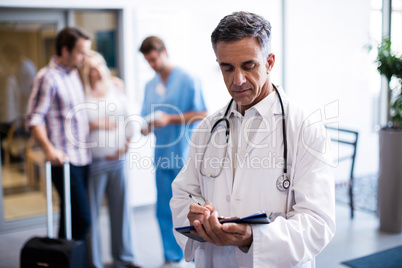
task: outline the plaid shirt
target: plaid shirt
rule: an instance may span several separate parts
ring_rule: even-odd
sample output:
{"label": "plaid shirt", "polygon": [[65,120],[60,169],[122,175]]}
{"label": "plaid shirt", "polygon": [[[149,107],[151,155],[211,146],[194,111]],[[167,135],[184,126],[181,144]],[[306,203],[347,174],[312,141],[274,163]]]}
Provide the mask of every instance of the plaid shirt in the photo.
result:
{"label": "plaid shirt", "polygon": [[55,148],[62,151],[68,155],[70,163],[77,166],[83,166],[91,163],[91,154],[88,148],[89,126],[86,110],[82,108],[85,100],[83,87],[76,69],[70,70],[64,65],[56,61],[57,57],[53,57],[50,61],[48,65],[41,69],[33,81],[31,93],[28,103],[26,121],[27,128],[29,129],[37,125],[45,125],[48,137]]}

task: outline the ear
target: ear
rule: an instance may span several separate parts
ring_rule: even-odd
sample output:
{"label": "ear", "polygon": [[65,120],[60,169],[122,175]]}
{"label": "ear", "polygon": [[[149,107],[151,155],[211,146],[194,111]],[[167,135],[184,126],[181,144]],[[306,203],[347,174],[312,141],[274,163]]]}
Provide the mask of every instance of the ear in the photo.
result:
{"label": "ear", "polygon": [[68,51],[67,46],[63,46],[61,50],[61,56],[64,57],[69,56],[70,52]]}
{"label": "ear", "polygon": [[275,54],[271,53],[272,54],[269,54],[267,59],[266,66],[266,71],[268,75],[272,70],[273,66],[274,68],[275,60]]}

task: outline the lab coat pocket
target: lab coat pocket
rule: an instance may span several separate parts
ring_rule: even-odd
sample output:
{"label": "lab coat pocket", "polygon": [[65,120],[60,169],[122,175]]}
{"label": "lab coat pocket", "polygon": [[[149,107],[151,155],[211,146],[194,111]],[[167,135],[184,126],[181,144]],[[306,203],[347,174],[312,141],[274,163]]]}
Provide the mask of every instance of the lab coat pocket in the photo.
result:
{"label": "lab coat pocket", "polygon": [[206,201],[211,201],[212,203],[219,202],[223,195],[224,197],[229,193],[228,191],[227,182],[227,178],[226,174],[222,172],[223,174],[215,178],[205,176],[201,176],[200,187],[201,185],[201,193],[203,197]]}
{"label": "lab coat pocket", "polygon": [[292,169],[291,164],[287,164],[287,169],[286,178],[284,175],[283,164],[280,169],[278,169],[270,175],[270,184],[269,188],[271,198],[264,196],[264,201],[269,203],[266,203],[267,208],[266,211],[269,212],[273,212],[277,216],[279,215],[284,216],[289,210],[290,201],[291,199],[289,198],[292,193],[293,180],[292,177]]}

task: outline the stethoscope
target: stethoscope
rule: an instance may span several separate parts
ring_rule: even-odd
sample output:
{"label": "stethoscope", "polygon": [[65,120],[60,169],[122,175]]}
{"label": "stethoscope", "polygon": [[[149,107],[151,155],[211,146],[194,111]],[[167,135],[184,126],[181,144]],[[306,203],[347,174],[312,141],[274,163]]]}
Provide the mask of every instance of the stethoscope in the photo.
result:
{"label": "stethoscope", "polygon": [[[222,122],[226,124],[226,129],[225,133],[226,137],[225,150],[223,156],[225,156],[227,151],[227,147],[229,142],[230,128],[230,123],[228,119],[228,114],[231,106],[234,101],[232,98],[225,112],[224,117],[216,121],[211,130],[209,139],[203,153],[200,169],[200,174],[203,176],[215,178],[221,174],[223,167],[220,163],[220,168],[218,174],[213,174],[203,171],[203,167],[205,154],[207,149],[209,145],[214,132],[217,128]],[[277,92],[281,107],[282,115],[283,136],[284,146],[283,154],[284,156],[284,165],[283,174],[277,179],[276,186],[279,191],[286,191],[290,186],[290,181],[287,175],[287,146],[285,114],[284,108],[283,104],[282,99],[278,90],[274,84],[272,84],[276,92]]]}

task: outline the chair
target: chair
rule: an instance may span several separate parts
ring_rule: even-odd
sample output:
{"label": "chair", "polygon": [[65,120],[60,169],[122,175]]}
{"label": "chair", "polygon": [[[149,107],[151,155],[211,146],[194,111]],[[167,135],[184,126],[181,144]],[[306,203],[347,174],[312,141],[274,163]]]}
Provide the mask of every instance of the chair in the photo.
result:
{"label": "chair", "polygon": [[[45,168],[46,159],[42,149],[37,145],[35,139],[31,136],[28,142],[26,152],[26,170],[27,174],[28,182],[30,186],[35,188],[39,185],[40,190],[45,194],[46,192],[46,178],[45,180],[46,172],[46,166]],[[36,167],[38,170],[38,177],[36,174]]]}
{"label": "chair", "polygon": [[358,136],[358,132],[356,131],[346,129],[342,128],[337,128],[326,126],[327,129],[331,137],[331,141],[340,145],[344,145],[351,148],[351,152],[349,151],[345,154],[337,155],[337,162],[339,163],[347,160],[351,161],[349,173],[348,184],[349,198],[350,212],[350,216],[352,220],[354,217],[354,199],[353,192],[354,172],[354,168],[357,148]]}
{"label": "chair", "polygon": [[24,131],[24,120],[17,120],[12,123],[10,128],[7,133],[7,135],[4,140],[1,141],[1,145],[4,151],[4,159],[5,167],[10,168],[11,162],[11,157],[18,157],[23,158],[25,154],[26,149],[29,137],[29,134]]}

